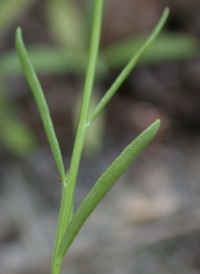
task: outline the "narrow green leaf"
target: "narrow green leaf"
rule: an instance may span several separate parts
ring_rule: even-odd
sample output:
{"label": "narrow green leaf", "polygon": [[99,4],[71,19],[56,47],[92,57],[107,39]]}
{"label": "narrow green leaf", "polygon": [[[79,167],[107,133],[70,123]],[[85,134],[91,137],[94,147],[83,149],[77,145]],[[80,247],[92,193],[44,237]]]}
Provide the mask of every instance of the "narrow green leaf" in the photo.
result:
{"label": "narrow green leaf", "polygon": [[[153,64],[165,61],[178,60],[183,60],[188,59],[194,57],[198,53],[199,49],[199,40],[197,37],[185,34],[170,32],[165,31],[160,34],[154,42],[145,52],[137,64]],[[149,35],[142,34],[132,37],[130,37],[114,43],[101,50],[101,55],[106,61],[111,69],[115,69],[120,68],[125,65],[129,61],[132,56],[133,52],[137,52],[145,42]]]}
{"label": "narrow green leaf", "polygon": [[21,30],[19,27],[16,32],[16,46],[20,62],[24,73],[26,77],[32,91],[38,107],[42,120],[50,145],[52,151],[61,177],[64,183],[65,179],[65,174],[63,162],[61,153],[59,145],[56,136],[48,107],[44,94],[39,81],[32,65],[30,61],[23,42]]}
{"label": "narrow green leaf", "polygon": [[90,124],[105,106],[110,100],[114,95],[133,69],[140,58],[141,56],[158,35],[162,29],[168,17],[169,13],[169,8],[165,8],[161,17],[158,23],[154,29],[152,33],[148,39],[144,44],[136,53],[125,67],[112,85],[103,97],[95,109],[92,115],[88,120],[88,124]]}
{"label": "narrow green leaf", "polygon": [[144,131],[130,144],[126,147],[123,151],[110,166],[97,181],[89,193],[83,201],[79,207],[66,230],[62,241],[56,257],[57,264],[59,265],[68,249],[86,220],[110,189],[137,156],[147,145],[152,139],[158,131],[160,124],[160,120],[157,120]]}

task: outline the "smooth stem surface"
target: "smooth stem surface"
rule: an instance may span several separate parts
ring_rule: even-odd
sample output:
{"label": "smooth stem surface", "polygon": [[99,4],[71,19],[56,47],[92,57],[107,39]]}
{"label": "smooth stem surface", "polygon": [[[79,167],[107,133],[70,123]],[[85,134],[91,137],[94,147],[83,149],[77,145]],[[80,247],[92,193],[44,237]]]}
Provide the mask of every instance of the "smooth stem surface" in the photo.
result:
{"label": "smooth stem surface", "polygon": [[110,100],[128,76],[137,63],[141,56],[150,45],[155,39],[158,35],[162,29],[166,21],[169,14],[169,8],[165,8],[161,17],[158,23],[154,29],[152,33],[148,39],[144,44],[132,58],[127,65],[122,71],[115,81],[100,101],[88,121],[89,124],[93,121],[100,112]]}
{"label": "smooth stem surface", "polygon": [[88,126],[87,122],[88,118],[89,109],[93,86],[95,74],[97,60],[99,47],[101,28],[103,5],[104,0],[96,0],[95,3],[93,26],[91,41],[89,56],[88,67],[86,75],[82,104],[79,121],[76,137],[69,170],[67,179],[66,184],[63,185],[61,206],[59,218],[56,238],[53,257],[52,264],[52,274],[56,274],[60,273],[60,266],[62,262],[56,263],[55,258],[65,232],[70,220],[70,217],[73,205],[73,201],[75,186],[83,148],[86,133]]}

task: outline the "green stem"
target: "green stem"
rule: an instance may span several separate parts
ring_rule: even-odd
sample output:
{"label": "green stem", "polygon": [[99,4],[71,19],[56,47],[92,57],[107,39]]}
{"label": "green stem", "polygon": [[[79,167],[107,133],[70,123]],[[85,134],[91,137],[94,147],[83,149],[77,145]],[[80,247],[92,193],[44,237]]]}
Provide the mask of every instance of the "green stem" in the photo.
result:
{"label": "green stem", "polygon": [[63,184],[62,197],[61,205],[58,224],[57,232],[54,249],[52,264],[52,274],[59,274],[60,272],[62,262],[56,263],[56,256],[63,237],[70,220],[70,217],[73,205],[73,201],[75,186],[83,148],[86,133],[88,126],[88,122],[87,124],[90,103],[94,81],[95,76],[95,72],[98,55],[99,46],[100,40],[101,27],[103,6],[103,0],[96,0],[95,3],[94,17],[93,26],[89,56],[88,66],[86,76],[82,104],[79,121],[76,137],[69,170],[67,179],[65,184]]}

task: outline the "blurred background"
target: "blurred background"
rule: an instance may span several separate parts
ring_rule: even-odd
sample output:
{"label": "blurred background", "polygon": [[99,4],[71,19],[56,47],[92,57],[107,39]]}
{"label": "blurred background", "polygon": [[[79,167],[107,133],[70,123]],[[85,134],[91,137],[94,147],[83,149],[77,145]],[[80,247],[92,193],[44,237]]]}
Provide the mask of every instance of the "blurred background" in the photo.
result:
{"label": "blurred background", "polygon": [[[64,262],[62,273],[74,274],[105,273],[116,274],[127,273],[141,274],[170,273],[195,274],[200,273],[200,105],[200,61],[199,48],[200,26],[200,0],[106,0],[105,4],[100,51],[95,84],[91,107],[93,108],[115,79],[123,67],[145,40],[160,18],[164,7],[170,6],[170,16],[163,31],[154,43],[143,56],[137,66],[97,120],[88,133],[80,168],[75,197],[75,207],[77,208],[96,180],[120,153],[122,149],[157,118],[161,119],[161,128],[152,142],[133,163],[103,200],[83,227],[68,253]],[[69,165],[83,88],[83,84],[86,67],[94,0],[0,0],[0,187],[0,274],[50,273],[51,260],[60,202],[61,188],[59,177],[32,94],[22,73],[15,51],[15,29],[21,25],[25,44],[40,80],[48,103],[67,171]]]}

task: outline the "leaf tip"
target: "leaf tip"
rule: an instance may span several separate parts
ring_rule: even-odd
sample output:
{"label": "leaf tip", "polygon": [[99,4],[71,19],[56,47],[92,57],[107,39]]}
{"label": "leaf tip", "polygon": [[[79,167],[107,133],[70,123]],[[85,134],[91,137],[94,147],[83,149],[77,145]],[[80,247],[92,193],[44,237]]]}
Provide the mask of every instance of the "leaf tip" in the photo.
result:
{"label": "leaf tip", "polygon": [[164,12],[168,15],[170,11],[170,8],[169,7],[165,7],[164,10]]}
{"label": "leaf tip", "polygon": [[165,23],[168,17],[169,17],[170,9],[169,7],[165,7],[163,11],[163,16],[162,17],[164,21]]}
{"label": "leaf tip", "polygon": [[151,127],[154,133],[154,136],[156,134],[159,129],[161,121],[159,120],[161,119],[157,119],[154,123],[152,123],[150,127]]}
{"label": "leaf tip", "polygon": [[153,125],[159,128],[161,122],[160,119],[156,119],[156,121],[151,125]]}
{"label": "leaf tip", "polygon": [[21,35],[22,37],[22,31],[21,27],[17,27],[16,30],[16,38],[20,37]]}
{"label": "leaf tip", "polygon": [[159,127],[161,122],[160,119],[157,119],[154,123],[158,125]]}
{"label": "leaf tip", "polygon": [[22,31],[21,27],[17,27],[15,37],[15,42],[17,50],[18,50],[18,46],[19,44],[22,39]]}

